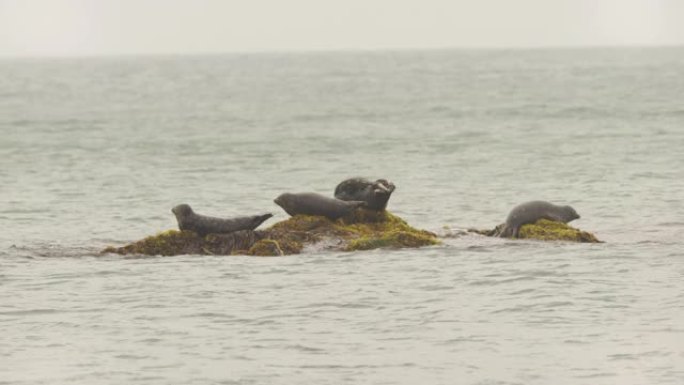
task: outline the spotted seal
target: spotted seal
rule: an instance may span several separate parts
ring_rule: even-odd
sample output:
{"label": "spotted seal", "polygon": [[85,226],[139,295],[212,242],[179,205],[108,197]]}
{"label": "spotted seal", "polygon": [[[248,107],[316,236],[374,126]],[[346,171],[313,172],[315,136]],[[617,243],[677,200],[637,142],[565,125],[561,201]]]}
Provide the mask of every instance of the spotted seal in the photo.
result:
{"label": "spotted seal", "polygon": [[292,216],[300,214],[305,215],[320,216],[324,216],[332,220],[342,217],[359,207],[367,205],[362,201],[346,201],[327,197],[323,195],[314,193],[283,193],[273,201],[284,209],[288,214]]}
{"label": "spotted seal", "polygon": [[229,218],[218,218],[196,214],[188,204],[181,204],[174,207],[172,211],[176,217],[180,231],[188,230],[196,232],[199,236],[203,237],[208,234],[213,233],[219,234],[226,233],[230,233],[242,230],[253,230],[265,221],[274,215],[270,213],[260,215]]}
{"label": "spotted seal", "polygon": [[395,188],[394,184],[384,179],[379,179],[374,182],[364,178],[350,178],[337,185],[334,194],[337,199],[348,201],[365,201],[369,210],[381,211],[385,210],[389,199]]}
{"label": "spotted seal", "polygon": [[544,201],[530,201],[519,205],[512,209],[497,236],[502,237],[508,237],[517,238],[522,225],[534,223],[540,219],[544,219],[566,223],[576,219],[580,218],[579,214],[570,206],[560,206]]}

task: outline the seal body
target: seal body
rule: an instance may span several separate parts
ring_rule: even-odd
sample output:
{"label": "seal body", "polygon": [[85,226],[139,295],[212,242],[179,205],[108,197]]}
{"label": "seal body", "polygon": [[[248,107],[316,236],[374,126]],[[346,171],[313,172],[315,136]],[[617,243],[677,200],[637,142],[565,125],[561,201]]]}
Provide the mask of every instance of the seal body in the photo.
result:
{"label": "seal body", "polygon": [[346,215],[355,209],[367,205],[362,201],[346,201],[327,197],[323,195],[314,193],[284,193],[277,197],[274,202],[284,209],[288,214],[292,216],[301,214],[302,215],[323,216],[333,220]]}
{"label": "seal body", "polygon": [[337,185],[334,194],[337,199],[348,201],[362,201],[366,202],[366,208],[372,210],[381,211],[385,210],[389,199],[395,188],[394,184],[384,179],[379,179],[374,182],[363,178],[352,178],[344,181]]}
{"label": "seal body", "polygon": [[242,230],[253,230],[266,220],[274,216],[269,213],[260,215],[229,218],[218,218],[196,214],[188,204],[181,204],[174,207],[172,211],[176,217],[180,231],[188,230],[196,232],[201,237],[211,233],[219,234],[230,233]]}
{"label": "seal body", "polygon": [[508,237],[517,238],[522,225],[534,223],[540,219],[545,219],[565,223],[569,222],[580,217],[576,211],[570,206],[560,206],[544,201],[531,201],[519,205],[512,209],[498,235],[500,237]]}

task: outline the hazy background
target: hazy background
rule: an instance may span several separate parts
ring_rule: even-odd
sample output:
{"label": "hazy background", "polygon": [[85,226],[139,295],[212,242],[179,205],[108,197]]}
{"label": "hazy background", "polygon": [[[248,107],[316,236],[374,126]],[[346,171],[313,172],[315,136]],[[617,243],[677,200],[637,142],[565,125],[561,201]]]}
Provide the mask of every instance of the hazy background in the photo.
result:
{"label": "hazy background", "polygon": [[461,0],[299,0],[277,1],[194,0],[189,1],[153,0],[51,0],[0,0],[0,56],[38,56],[183,53],[200,53],[258,51],[384,49],[460,47],[520,47],[634,45],[684,45],[684,0],[480,0],[476,2]]}

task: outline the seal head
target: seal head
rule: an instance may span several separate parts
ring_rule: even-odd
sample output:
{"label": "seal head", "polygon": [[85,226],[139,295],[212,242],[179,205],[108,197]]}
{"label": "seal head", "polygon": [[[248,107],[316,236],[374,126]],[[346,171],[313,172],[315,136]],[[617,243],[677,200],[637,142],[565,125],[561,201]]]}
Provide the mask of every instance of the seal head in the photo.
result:
{"label": "seal head", "polygon": [[230,233],[242,230],[254,230],[262,223],[274,215],[269,213],[259,215],[228,218],[220,218],[200,215],[195,213],[189,205],[185,204],[179,204],[171,210],[176,217],[180,231],[193,231],[202,237],[210,233],[221,234]]}
{"label": "seal head", "polygon": [[534,223],[540,219],[545,219],[558,222],[567,223],[580,218],[580,216],[575,209],[567,205],[563,206],[557,205],[544,201],[531,201],[519,205],[512,209],[507,218],[505,223],[497,235],[500,237],[508,237],[517,238],[521,227],[526,224]]}
{"label": "seal head", "polygon": [[329,219],[334,220],[346,215],[355,209],[367,205],[362,201],[346,201],[328,197],[315,193],[283,193],[273,201],[282,208],[291,216],[302,215],[323,216]]}
{"label": "seal head", "polygon": [[337,199],[348,201],[363,201],[367,204],[366,208],[377,211],[381,211],[385,210],[390,197],[396,188],[394,184],[385,179],[379,179],[374,182],[364,178],[350,178],[340,183],[336,188],[334,194]]}
{"label": "seal head", "polygon": [[195,213],[194,212],[191,207],[187,204],[179,204],[172,209],[172,213],[176,214],[177,220],[180,216],[182,218],[186,218],[191,216]]}

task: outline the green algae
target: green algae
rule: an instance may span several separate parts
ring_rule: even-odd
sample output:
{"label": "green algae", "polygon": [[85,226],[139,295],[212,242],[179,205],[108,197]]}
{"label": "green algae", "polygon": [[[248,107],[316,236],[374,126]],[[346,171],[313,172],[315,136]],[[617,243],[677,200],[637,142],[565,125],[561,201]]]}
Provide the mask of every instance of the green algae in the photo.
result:
{"label": "green algae", "polygon": [[279,242],[271,239],[263,239],[258,241],[247,251],[246,255],[259,256],[281,256],[285,254],[280,246]]}
{"label": "green algae", "polygon": [[[526,224],[521,227],[518,235],[518,239],[525,239],[547,241],[561,241],[585,243],[600,243],[601,241],[592,233],[580,230],[561,222],[552,221],[544,219],[541,219],[532,224]],[[505,225],[501,224],[490,230],[468,230],[472,232],[487,236],[497,236]]]}
{"label": "green algae", "polygon": [[386,211],[379,212],[363,209],[358,209],[344,217],[333,221],[325,217],[298,215],[277,223],[264,230],[243,231],[227,234],[210,234],[203,238],[192,232],[169,230],[119,248],[107,247],[102,253],[153,255],[168,256],[186,254],[211,255],[240,255],[273,256],[299,254],[308,246],[324,245],[322,249],[345,251],[364,250],[379,248],[402,248],[434,245],[439,243],[435,234],[409,226],[404,220]]}
{"label": "green algae", "polygon": [[434,236],[420,233],[403,231],[393,231],[389,233],[377,234],[371,236],[358,238],[350,241],[344,250],[347,251],[364,250],[368,250],[380,248],[414,248],[438,244],[439,242]]}
{"label": "green algae", "polygon": [[574,228],[564,223],[542,219],[533,224],[528,224],[521,227],[518,235],[520,239],[531,239],[549,241],[565,241],[585,243],[598,243],[600,242],[594,234]]}
{"label": "green algae", "polygon": [[402,219],[386,211],[380,212],[360,209],[347,216],[338,220],[337,225],[343,227],[347,231],[354,233],[354,238],[349,241],[344,250],[348,251],[361,250],[367,250],[379,248],[414,248],[439,244],[437,237],[434,233],[414,228],[409,225]]}
{"label": "green algae", "polygon": [[156,255],[169,256],[183,254],[202,254],[202,241],[200,237],[193,232],[188,231],[168,230],[122,247],[108,247],[101,252],[106,253],[113,253],[125,255],[131,254]]}
{"label": "green algae", "polygon": [[300,253],[305,246],[320,243],[333,244],[327,248],[335,250],[351,251],[358,250],[366,250],[378,248],[394,248],[417,247],[439,244],[435,234],[409,226],[404,220],[386,211],[381,212],[362,209],[357,209],[348,215],[334,221],[324,217],[316,216],[297,215],[275,224],[265,231],[267,238],[277,241],[285,255]]}
{"label": "green algae", "polygon": [[247,250],[261,237],[258,233],[250,230],[240,231],[228,234],[210,234],[203,238],[191,231],[168,230],[121,247],[107,247],[101,253],[114,253],[124,255],[159,255],[164,256],[187,255],[221,255],[244,254],[243,250]]}

